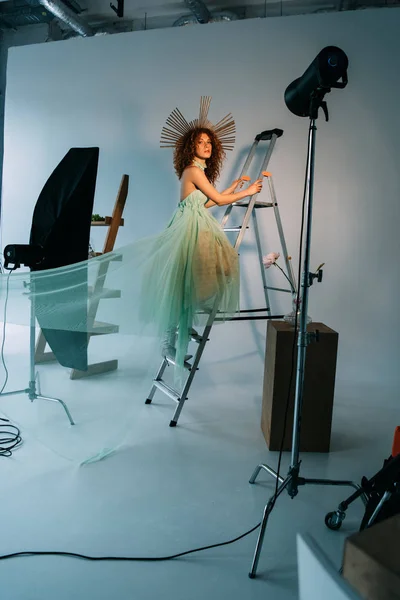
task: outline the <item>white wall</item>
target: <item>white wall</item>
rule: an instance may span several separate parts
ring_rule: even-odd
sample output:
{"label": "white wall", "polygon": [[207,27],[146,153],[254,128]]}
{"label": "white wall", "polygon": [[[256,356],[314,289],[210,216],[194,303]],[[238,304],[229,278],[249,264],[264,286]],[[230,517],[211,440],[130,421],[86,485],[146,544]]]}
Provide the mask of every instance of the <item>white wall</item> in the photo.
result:
{"label": "white wall", "polygon": [[[4,107],[5,101],[6,79],[7,65],[8,49],[12,46],[16,46],[40,43],[44,43],[49,38],[49,28],[47,24],[27,25],[16,31],[9,30],[0,32],[0,164],[3,164],[3,141],[4,119]],[[0,188],[2,180],[2,170],[0,173]],[[0,206],[1,204],[1,193],[0,195]]]}
{"label": "white wall", "polygon": [[[313,230],[312,267],[326,262],[324,282],[311,288],[309,314],[340,332],[338,374],[340,380],[399,383],[399,320],[398,230],[400,224],[398,158],[400,154],[400,86],[398,78],[400,9],[375,10],[271,19],[250,20],[175,29],[155,30],[11,48],[8,61],[3,182],[2,245],[28,242],[33,207],[46,179],[70,147],[96,145],[101,148],[95,212],[110,213],[122,173],[130,174],[131,184],[126,210],[126,227],[120,232],[119,245],[158,231],[164,226],[178,202],[178,183],[171,165],[171,151],[159,149],[159,134],[169,112],[177,105],[188,118],[195,118],[200,94],[213,96],[210,118],[215,121],[231,110],[237,122],[236,150],[229,158],[220,184],[229,183],[237,174],[239,164],[257,132],[278,126],[286,131],[278,143],[271,164],[289,250],[296,260],[305,162],[308,121],[291,115],[283,101],[284,88],[303,72],[324,45],[338,45],[350,56],[349,85],[344,91],[334,90],[328,97],[331,119],[328,124],[319,119]],[[243,378],[254,372],[261,374],[265,324],[229,325],[218,330],[218,341],[213,342],[210,356],[224,361],[246,355],[240,362]],[[257,263],[253,262],[253,245],[246,243],[243,250],[243,300],[257,306],[262,306]],[[289,309],[288,296],[284,301],[275,299],[275,310]],[[278,249],[273,241],[266,244],[265,252]],[[264,235],[268,229],[264,212]]]}

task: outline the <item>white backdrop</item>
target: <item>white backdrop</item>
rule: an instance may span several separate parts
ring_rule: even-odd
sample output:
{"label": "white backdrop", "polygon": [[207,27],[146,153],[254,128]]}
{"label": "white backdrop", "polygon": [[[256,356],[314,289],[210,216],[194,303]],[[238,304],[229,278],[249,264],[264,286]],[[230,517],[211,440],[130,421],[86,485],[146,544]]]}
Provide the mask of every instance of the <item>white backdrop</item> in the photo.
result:
{"label": "white backdrop", "polygon": [[[160,131],[169,112],[177,105],[189,119],[196,116],[200,95],[212,95],[210,118],[215,121],[231,110],[237,122],[237,141],[234,153],[229,155],[220,185],[232,181],[255,135],[262,130],[279,127],[286,131],[276,147],[271,164],[288,246],[296,265],[308,122],[289,113],[282,98],[286,86],[303,72],[324,45],[338,45],[349,55],[349,85],[344,91],[334,90],[328,97],[331,120],[326,124],[321,117],[318,124],[315,201],[313,228],[312,267],[326,262],[324,282],[311,288],[310,315],[340,332],[338,378],[343,381],[398,384],[399,380],[399,277],[397,265],[400,220],[398,158],[400,154],[400,85],[398,77],[400,9],[376,10],[241,21],[175,29],[154,30],[12,48],[9,53],[5,116],[5,144],[1,249],[8,243],[27,243],[34,204],[47,178],[70,147],[96,145],[101,150],[94,212],[109,214],[123,173],[130,174],[130,190],[125,215],[126,225],[119,233],[119,246],[163,228],[178,202],[178,182],[172,168],[171,151],[159,149]],[[243,378],[252,372],[262,375],[265,322],[255,326],[228,324],[215,331],[208,357],[228,368],[235,357],[240,363]],[[243,304],[262,306],[262,295],[251,236],[242,251]],[[267,223],[273,215],[263,213],[265,252],[279,250]],[[289,310],[289,298],[274,298],[274,310]]]}

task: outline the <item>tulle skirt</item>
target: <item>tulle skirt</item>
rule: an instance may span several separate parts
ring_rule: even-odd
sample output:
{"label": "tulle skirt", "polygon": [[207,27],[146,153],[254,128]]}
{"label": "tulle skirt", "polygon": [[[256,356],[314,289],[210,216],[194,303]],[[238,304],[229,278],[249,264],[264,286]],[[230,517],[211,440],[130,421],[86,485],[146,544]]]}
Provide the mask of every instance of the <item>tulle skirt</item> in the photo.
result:
{"label": "tulle skirt", "polygon": [[204,325],[216,302],[218,303],[218,318],[223,320],[232,317],[239,309],[239,271],[238,256],[218,222],[204,205],[207,200],[201,192],[195,191],[180,203],[167,228],[159,235],[153,238],[152,248],[145,263],[140,305],[140,320],[145,324],[157,324],[157,334],[161,336],[167,331],[173,328],[177,328],[176,353],[176,364],[182,366],[188,345],[191,328]]}

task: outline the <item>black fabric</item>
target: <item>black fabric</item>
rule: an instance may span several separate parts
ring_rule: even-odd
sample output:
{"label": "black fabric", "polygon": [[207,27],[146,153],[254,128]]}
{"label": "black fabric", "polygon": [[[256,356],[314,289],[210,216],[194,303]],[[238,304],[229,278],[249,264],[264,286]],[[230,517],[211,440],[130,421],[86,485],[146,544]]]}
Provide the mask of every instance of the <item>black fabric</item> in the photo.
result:
{"label": "black fabric", "polygon": [[[37,201],[33,215],[30,238],[30,244],[43,247],[44,260],[31,271],[44,270],[68,265],[87,260],[99,155],[99,148],[71,148],[48,179]],[[82,330],[78,332],[52,329],[47,329],[41,326],[44,336],[60,364],[66,367],[87,371],[88,361],[87,356],[88,334]],[[41,322],[40,312],[49,310],[48,303],[52,303],[51,309],[53,313],[63,309],[64,304],[72,303],[76,294],[88,294],[86,269],[81,269],[78,282],[74,273],[74,287],[66,292],[65,287],[68,282],[63,279],[63,290],[52,289],[52,294],[44,301],[37,297],[35,301],[35,313],[40,326]],[[84,310],[85,303],[79,302],[76,317],[77,321],[81,323],[86,322],[87,314]],[[36,280],[33,284],[37,293],[50,291],[46,286],[55,284]],[[43,302],[47,303],[45,308]]]}

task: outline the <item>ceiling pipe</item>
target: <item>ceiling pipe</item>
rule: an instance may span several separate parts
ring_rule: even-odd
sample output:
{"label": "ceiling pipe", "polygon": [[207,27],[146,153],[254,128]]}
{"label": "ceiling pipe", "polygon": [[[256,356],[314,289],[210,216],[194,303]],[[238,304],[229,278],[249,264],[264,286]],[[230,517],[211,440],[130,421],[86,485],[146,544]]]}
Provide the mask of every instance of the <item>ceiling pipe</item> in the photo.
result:
{"label": "ceiling pipe", "polygon": [[203,24],[209,22],[211,15],[208,9],[204,3],[200,0],[185,0],[185,3],[192,12],[198,22]]}
{"label": "ceiling pipe", "polygon": [[61,21],[80,35],[84,37],[93,36],[95,33],[93,29],[88,25],[68,7],[60,0],[40,0],[40,3],[51,13]]}
{"label": "ceiling pipe", "polygon": [[[210,15],[209,23],[214,22],[229,21],[238,20],[239,16],[235,13],[228,11],[214,13]],[[190,15],[186,15],[179,18],[173,23],[173,27],[177,27],[191,25],[195,25],[199,23],[199,22],[195,17]]]}
{"label": "ceiling pipe", "polygon": [[222,11],[224,12],[219,12],[211,14],[210,22],[214,22],[229,21],[238,20],[239,16],[235,13],[228,11]]}

